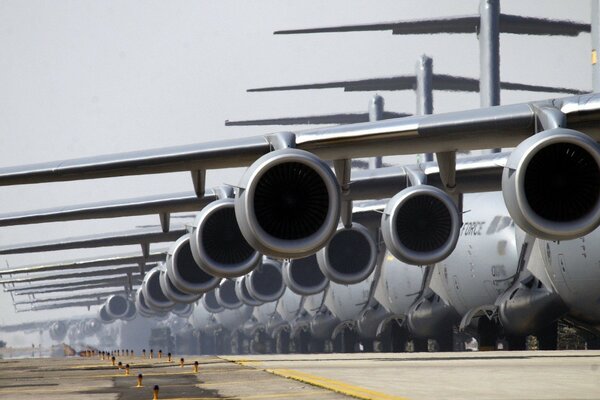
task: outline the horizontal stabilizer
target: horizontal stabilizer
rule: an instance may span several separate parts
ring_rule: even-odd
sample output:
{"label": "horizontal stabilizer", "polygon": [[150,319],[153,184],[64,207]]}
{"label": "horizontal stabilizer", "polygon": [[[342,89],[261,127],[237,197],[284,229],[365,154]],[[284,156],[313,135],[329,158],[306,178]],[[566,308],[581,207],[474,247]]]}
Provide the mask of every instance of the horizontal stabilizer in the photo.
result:
{"label": "horizontal stabilizer", "polygon": [[166,233],[159,228],[147,228],[121,232],[116,232],[75,237],[71,237],[60,239],[45,241],[18,244],[0,247],[0,254],[14,254],[73,249],[142,244],[166,242],[173,242],[188,232],[185,226],[179,226],[177,227],[171,227],[170,231]]}
{"label": "horizontal stabilizer", "polygon": [[[283,91],[294,90],[342,88],[347,92],[364,91],[387,91],[414,90],[416,87],[416,77],[414,76],[400,76],[331,82],[295,85],[279,86],[251,89],[247,91],[252,92]],[[479,92],[479,80],[473,78],[461,77],[443,74],[433,74],[432,79],[432,87],[434,90],[447,91],[454,91],[475,92]],[[524,84],[508,82],[500,82],[500,88],[506,90],[517,90],[539,92],[577,94],[582,94],[586,92],[578,89],[548,86]]]}
{"label": "horizontal stabilizer", "polygon": [[[304,29],[282,30],[274,32],[274,34],[299,34],[345,32],[384,31],[391,31],[396,35],[454,33],[475,33],[479,32],[480,19],[479,15],[453,17],[380,23],[348,25],[331,27],[321,27]],[[503,33],[538,35],[549,35],[576,36],[583,32],[590,32],[591,28],[590,24],[582,23],[566,20],[555,20],[504,14],[499,15],[499,30]]]}
{"label": "horizontal stabilizer", "polygon": [[410,21],[405,21],[365,24],[348,25],[331,27],[323,27],[303,29],[285,30],[276,31],[274,34],[297,34],[320,33],[347,32],[372,31],[386,31],[390,30],[395,34],[422,34],[445,33],[476,33],[480,19],[478,15],[432,19],[425,19]]}
{"label": "horizontal stabilizer", "polygon": [[[231,121],[227,120],[225,123],[226,126],[246,126],[269,125],[304,125],[327,124],[350,124],[370,121],[369,120],[369,113],[342,113],[340,114],[316,115],[311,116],[289,117],[249,120]],[[383,119],[398,118],[408,116],[411,114],[390,112],[384,112]]]}

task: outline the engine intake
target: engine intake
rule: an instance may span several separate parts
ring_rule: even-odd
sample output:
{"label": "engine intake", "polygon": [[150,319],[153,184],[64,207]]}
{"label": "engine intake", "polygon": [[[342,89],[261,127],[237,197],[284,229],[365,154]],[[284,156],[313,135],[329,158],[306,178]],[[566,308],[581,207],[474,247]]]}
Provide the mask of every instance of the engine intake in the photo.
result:
{"label": "engine intake", "polygon": [[219,304],[226,309],[232,310],[241,307],[243,304],[236,294],[235,287],[235,283],[233,280],[225,279],[221,283],[215,290],[216,299]]}
{"label": "engine intake", "polygon": [[398,259],[412,265],[427,265],[443,260],[454,250],[458,239],[460,224],[459,214],[455,204],[448,194],[437,188],[426,185],[419,185],[407,188],[401,191],[390,200],[385,208],[381,223],[382,233],[387,248]]}
{"label": "engine intake", "polygon": [[165,267],[165,269],[161,271],[159,280],[161,288],[165,296],[173,302],[179,304],[179,303],[188,304],[194,303],[202,297],[202,294],[189,294],[181,291],[175,287],[170,279]]}
{"label": "engine intake", "polygon": [[167,273],[171,281],[176,288],[182,292],[190,294],[202,294],[218,286],[221,279],[214,276],[208,273],[198,266],[193,257],[191,250],[189,235],[184,235],[175,242],[169,250],[166,263],[167,269]]}
{"label": "engine intake", "polygon": [[129,310],[129,302],[127,298],[121,295],[113,295],[109,296],[106,302],[106,312],[109,317],[114,320],[119,319],[127,315]]}
{"label": "engine intake", "polygon": [[282,269],[283,279],[286,286],[294,293],[304,296],[308,296],[323,292],[329,281],[322,272],[317,261],[316,253],[307,257],[284,261]]}
{"label": "engine intake", "polygon": [[272,302],[278,300],[283,294],[285,290],[281,269],[281,264],[274,260],[268,259],[264,259],[262,264],[250,273],[245,280],[246,287],[250,295],[257,300],[266,303]]}
{"label": "engine intake", "polygon": [[340,190],[336,179],[331,169],[317,157],[308,152],[295,149],[284,149],[274,151],[261,157],[247,169],[240,182],[235,201],[235,213],[241,232],[251,246],[264,255],[276,258],[292,258],[303,257],[315,252],[324,246],[336,229],[340,211]]}
{"label": "engine intake", "polygon": [[210,313],[215,314],[223,311],[224,309],[217,300],[216,289],[206,293],[202,298],[202,303],[205,309]]}
{"label": "engine intake", "polygon": [[594,140],[578,131],[561,128],[556,128],[541,132],[523,141],[511,154],[503,171],[502,186],[503,195],[509,212],[516,224],[528,233],[540,238],[550,240],[566,240],[580,237],[594,230],[600,223],[600,148]]}
{"label": "engine intake", "polygon": [[[68,328],[65,322],[61,321],[56,321],[50,326],[49,333],[51,338],[55,341],[62,341],[65,337],[67,333]],[[99,311],[99,316],[104,323],[108,323],[113,321],[106,313],[104,304]]]}
{"label": "engine intake", "polygon": [[338,229],[327,245],[317,253],[318,266],[324,275],[333,282],[341,284],[354,284],[362,281],[370,275],[375,267],[377,259],[377,249],[375,241],[367,228],[354,222],[351,227]]}
{"label": "engine intake", "polygon": [[172,309],[172,313],[180,317],[185,318],[190,317],[193,311],[193,306],[194,305],[190,304],[179,303],[175,305],[176,306]]}
{"label": "engine intake", "polygon": [[244,275],[256,267],[261,262],[261,256],[246,240],[241,232],[236,219],[233,199],[223,199],[211,203],[200,212],[196,219],[194,232],[190,236],[190,242],[192,254],[197,264],[205,271],[215,276],[225,278],[231,278]]}
{"label": "engine intake", "polygon": [[238,297],[245,305],[254,306],[254,307],[259,306],[264,303],[254,298],[250,293],[247,288],[246,283],[247,276],[239,277],[235,282],[235,290]]}
{"label": "engine intake", "polygon": [[159,311],[169,311],[175,306],[175,302],[171,301],[165,294],[162,289],[160,283],[160,273],[166,269],[163,265],[158,267],[154,268],[145,275],[141,286],[147,305],[152,309]]}

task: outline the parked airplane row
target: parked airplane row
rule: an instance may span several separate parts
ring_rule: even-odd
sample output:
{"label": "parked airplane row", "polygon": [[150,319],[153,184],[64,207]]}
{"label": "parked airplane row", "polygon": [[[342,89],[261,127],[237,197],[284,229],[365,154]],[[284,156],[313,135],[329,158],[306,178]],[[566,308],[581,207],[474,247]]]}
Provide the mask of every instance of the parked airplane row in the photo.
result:
{"label": "parked airplane row", "polygon": [[[434,339],[440,349],[451,350],[456,329],[476,335],[481,346],[500,344],[522,349],[526,335],[537,334],[542,349],[556,347],[556,320],[564,319],[596,335],[600,332],[598,298],[600,254],[595,250],[600,220],[600,124],[600,93],[445,114],[409,117],[298,132],[286,132],[241,139],[0,169],[0,186],[190,170],[195,190],[193,196],[166,195],[162,202],[131,200],[125,203],[75,207],[75,216],[50,210],[0,216],[0,225],[33,223],[72,218],[99,217],[160,212],[163,231],[168,231],[170,212],[199,210],[195,223],[171,247],[160,265],[147,272],[136,291],[130,278],[125,293],[109,297],[98,313],[104,323],[139,316],[162,318],[169,312],[189,318],[193,326],[207,337],[222,343],[209,343],[217,352],[233,346],[233,351],[245,351],[241,343],[250,341],[250,351],[324,351],[335,338],[334,350],[349,350],[359,343],[364,348],[400,349],[410,337],[417,349],[426,349],[426,339]],[[351,170],[353,158],[421,153],[436,153],[437,162],[356,172]],[[204,188],[204,175],[208,169],[248,166],[236,187]],[[511,153],[456,159],[456,151],[516,147]],[[67,240],[60,243],[20,245],[18,251],[65,246]],[[40,269],[20,268],[0,272],[5,275]],[[150,241],[138,239],[147,255]]]}

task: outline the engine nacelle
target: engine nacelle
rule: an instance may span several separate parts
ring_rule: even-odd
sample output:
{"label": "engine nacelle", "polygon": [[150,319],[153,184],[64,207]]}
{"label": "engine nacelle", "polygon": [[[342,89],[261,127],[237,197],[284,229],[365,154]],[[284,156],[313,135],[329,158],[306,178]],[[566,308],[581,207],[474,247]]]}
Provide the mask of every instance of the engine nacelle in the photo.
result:
{"label": "engine nacelle", "polygon": [[341,284],[354,284],[362,281],[368,277],[373,271],[375,267],[377,259],[377,247],[374,239],[366,227],[357,223],[353,223],[351,227],[338,229],[326,246],[317,253],[317,258],[319,267],[324,275],[332,281]]}
{"label": "engine nacelle", "polygon": [[224,279],[219,286],[215,290],[215,296],[217,301],[223,308],[231,310],[236,309],[242,306],[243,304],[236,294],[235,287],[235,281],[228,279]]}
{"label": "engine nacelle", "polygon": [[128,300],[128,310],[125,316],[121,318],[122,320],[127,321],[131,321],[135,319],[137,315],[137,310],[134,302],[130,300]]}
{"label": "engine nacelle", "polygon": [[208,273],[198,266],[193,257],[191,249],[189,235],[184,235],[175,242],[169,250],[166,261],[167,273],[174,286],[181,291],[190,294],[203,294],[218,286],[221,279],[214,276]]}
{"label": "engine nacelle", "polygon": [[322,292],[328,286],[329,281],[322,272],[317,261],[316,253],[307,257],[284,261],[282,269],[284,283],[294,293],[304,296],[310,296]]}
{"label": "engine nacelle", "polygon": [[509,212],[515,223],[525,231],[539,238],[550,240],[567,240],[583,236],[594,230],[600,223],[600,147],[593,139],[577,131],[561,128],[556,128],[541,132],[523,141],[511,154],[503,171],[502,186],[503,195]]}
{"label": "engine nacelle", "polygon": [[178,303],[189,304],[194,303],[202,297],[202,294],[190,294],[183,292],[176,288],[170,279],[168,274],[166,268],[160,272],[160,284],[162,291],[166,297],[175,303],[180,304]]}
{"label": "engine nacelle", "polygon": [[172,313],[180,317],[184,318],[188,318],[192,314],[194,307],[192,304],[179,303],[175,305],[176,306],[172,309]]}
{"label": "engine nacelle", "polygon": [[333,234],[337,226],[340,212],[340,189],[332,170],[319,158],[308,152],[295,149],[281,149],[269,153],[261,157],[247,169],[240,182],[235,201],[235,213],[238,224],[243,235],[251,246],[266,256],[277,258],[294,258],[303,257],[314,253],[324,246]]}
{"label": "engine nacelle", "polygon": [[239,277],[235,282],[235,288],[236,294],[241,301],[245,304],[254,307],[259,306],[263,303],[252,296],[248,290],[246,283],[247,276]]}
{"label": "engine nacelle", "polygon": [[114,319],[109,316],[106,310],[106,304],[105,304],[103,305],[102,305],[98,312],[98,317],[103,324],[108,324],[114,322]]}
{"label": "engine nacelle", "polygon": [[201,300],[202,304],[206,310],[210,313],[215,314],[223,311],[225,309],[219,303],[217,299],[216,293],[216,289],[206,293]]}
{"label": "engine nacelle", "polygon": [[169,311],[175,307],[175,303],[168,298],[163,291],[160,284],[160,276],[161,272],[166,270],[164,266],[161,266],[154,268],[147,273],[144,278],[141,286],[147,305],[152,309],[159,311]]}
{"label": "engine nacelle", "polygon": [[135,307],[137,308],[137,312],[143,317],[148,318],[156,316],[157,312],[149,307],[147,303],[143,293],[142,288],[139,288],[136,293],[135,298]]}
{"label": "engine nacelle", "polygon": [[125,296],[119,295],[112,295],[107,298],[106,302],[106,306],[105,310],[109,317],[114,320],[123,318],[128,314],[130,306],[130,302]]}
{"label": "engine nacelle", "polygon": [[84,334],[88,336],[95,334],[100,331],[101,327],[101,323],[98,319],[94,318],[86,320],[85,320],[82,325]]}
{"label": "engine nacelle", "polygon": [[387,249],[398,259],[412,265],[427,265],[443,260],[454,250],[459,236],[460,224],[459,212],[454,202],[449,195],[437,188],[426,185],[417,185],[402,190],[389,201],[384,211],[381,223],[382,233]]}
{"label": "engine nacelle", "polygon": [[[65,322],[61,321],[57,321],[52,324],[49,329],[49,333],[51,338],[55,341],[62,341],[65,337],[67,333],[68,328]],[[106,323],[113,321],[108,316],[105,311],[105,305],[100,309],[99,316],[103,315],[102,314],[102,310],[104,309],[104,315],[107,319],[107,321],[102,321]]]}
{"label": "engine nacelle", "polygon": [[222,199],[213,202],[204,208],[198,215],[194,224],[195,228],[190,237],[191,250],[195,261],[204,270],[214,276],[225,278],[239,277],[246,274],[260,264],[261,256],[246,240],[241,232],[236,219],[233,199]]}
{"label": "engine nacelle", "polygon": [[281,270],[281,264],[274,260],[265,258],[260,266],[255,269],[246,277],[245,282],[249,294],[255,299],[264,303],[274,302],[282,296],[285,290],[285,287]]}

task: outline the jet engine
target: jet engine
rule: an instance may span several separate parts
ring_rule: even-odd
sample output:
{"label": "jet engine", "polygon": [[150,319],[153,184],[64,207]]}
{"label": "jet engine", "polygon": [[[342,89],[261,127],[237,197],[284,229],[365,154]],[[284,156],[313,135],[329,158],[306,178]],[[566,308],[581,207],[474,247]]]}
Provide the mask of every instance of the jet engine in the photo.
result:
{"label": "jet engine", "polygon": [[171,281],[176,288],[182,292],[190,294],[202,294],[218,286],[221,279],[209,274],[199,267],[195,261],[192,254],[189,235],[184,235],[175,242],[169,250],[166,261],[167,273]]}
{"label": "jet engine", "polygon": [[322,292],[328,284],[329,281],[322,272],[317,261],[316,253],[307,257],[284,261],[282,269],[284,283],[294,293],[304,296],[310,296]]}
{"label": "jet engine", "polygon": [[458,210],[450,196],[441,190],[427,185],[417,185],[402,190],[389,201],[384,211],[381,223],[382,233],[387,249],[398,259],[412,265],[427,265],[440,261],[448,256],[455,248],[458,238],[460,227],[460,220]]}
{"label": "jet engine", "polygon": [[264,303],[273,302],[279,299],[283,294],[285,290],[281,269],[281,264],[274,260],[265,258],[260,266],[255,269],[246,277],[245,282],[249,294],[255,299]]}
{"label": "jet engine", "polygon": [[[115,319],[110,316],[107,311],[107,307],[106,303],[101,306],[101,307],[98,312],[98,318],[99,318],[101,322],[106,324],[111,323],[115,321]],[[66,330],[65,333],[66,335]]]}
{"label": "jet engine", "polygon": [[176,306],[172,309],[172,313],[180,317],[184,318],[188,318],[192,313],[194,308],[192,304],[179,303],[175,305]]}
{"label": "jet engine", "polygon": [[135,298],[135,307],[137,308],[137,312],[142,316],[146,318],[154,317],[160,315],[160,313],[153,309],[149,307],[147,303],[143,293],[142,288],[139,288],[136,293]]}
{"label": "jet engine", "polygon": [[106,302],[106,306],[105,310],[109,317],[113,319],[120,319],[124,317],[128,314],[130,306],[130,302],[125,296],[121,295],[112,295],[107,298]]}
{"label": "jet engine", "polygon": [[347,228],[343,227],[338,229],[327,245],[317,253],[318,264],[323,274],[332,281],[341,284],[354,284],[362,281],[370,275],[375,267],[377,259],[377,247],[374,239],[366,227],[357,223],[353,223],[351,227]]}
{"label": "jet engine", "polygon": [[125,316],[124,315],[121,319],[125,321],[131,321],[135,319],[137,314],[137,310],[135,304],[135,303],[128,299],[128,310]]}
{"label": "jet engine", "polygon": [[236,294],[235,287],[235,281],[228,279],[224,279],[221,283],[215,290],[215,294],[217,301],[223,308],[232,310],[241,307],[243,304]]}
{"label": "jet engine", "polygon": [[149,307],[158,311],[169,311],[175,307],[175,303],[168,298],[163,291],[160,284],[160,273],[164,270],[165,266],[161,266],[154,268],[146,274],[141,285],[145,300]]}
{"label": "jet engine", "polygon": [[333,234],[337,226],[340,212],[340,191],[338,183],[330,167],[317,157],[309,152],[295,149],[281,149],[269,153],[261,157],[246,170],[240,182],[235,201],[235,214],[240,230],[250,245],[264,255],[275,258],[294,258],[303,257],[314,253],[324,246]]}
{"label": "jet engine", "polygon": [[503,171],[502,186],[503,195],[509,212],[515,223],[528,233],[540,238],[550,240],[567,240],[583,236],[594,230],[600,223],[600,148],[596,142],[587,136],[577,131],[561,128],[556,128],[541,132],[523,141],[511,154]]}
{"label": "jet engine", "polygon": [[160,284],[162,291],[166,297],[175,303],[179,303],[188,304],[193,303],[201,298],[203,294],[191,294],[185,293],[176,288],[173,284],[165,268],[160,273]]}
{"label": "jet engine", "polygon": [[239,277],[235,282],[235,288],[236,294],[241,301],[245,304],[254,307],[259,306],[263,303],[255,299],[249,292],[246,283],[247,276]]}
{"label": "jet engine", "polygon": [[194,230],[190,236],[191,251],[195,261],[205,271],[215,276],[225,278],[231,278],[244,275],[256,267],[261,262],[261,255],[252,247],[248,243],[242,234],[236,220],[233,199],[221,199],[213,202],[203,209],[197,216]]}
{"label": "jet engine", "polygon": [[215,289],[208,292],[203,296],[201,300],[202,304],[206,310],[210,313],[215,314],[223,311],[224,309],[217,300],[216,289]]}
{"label": "jet engine", "polygon": [[[65,337],[67,333],[67,326],[65,322],[61,321],[57,321],[57,322],[52,323],[49,329],[49,333],[52,340],[57,341],[62,341]],[[105,321],[108,322],[110,321]]]}

